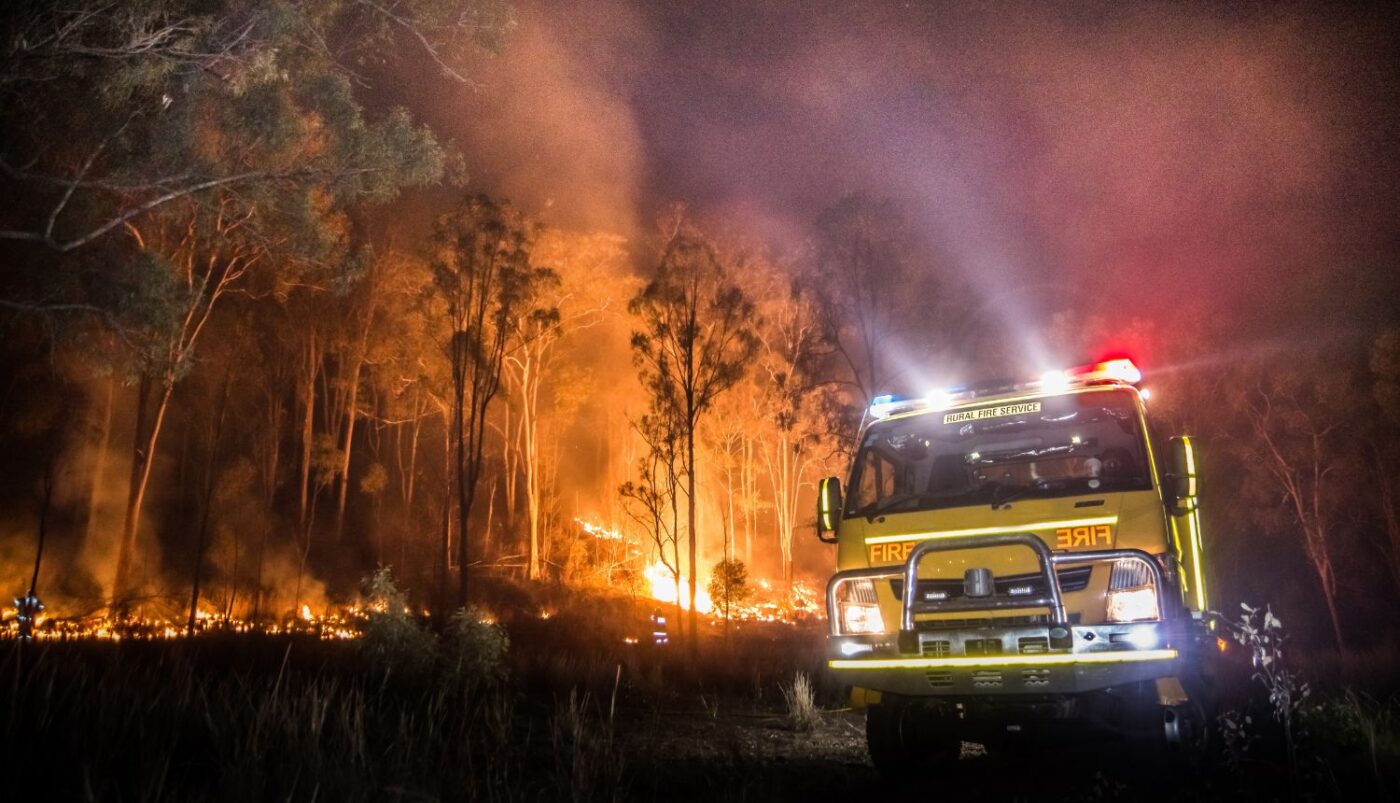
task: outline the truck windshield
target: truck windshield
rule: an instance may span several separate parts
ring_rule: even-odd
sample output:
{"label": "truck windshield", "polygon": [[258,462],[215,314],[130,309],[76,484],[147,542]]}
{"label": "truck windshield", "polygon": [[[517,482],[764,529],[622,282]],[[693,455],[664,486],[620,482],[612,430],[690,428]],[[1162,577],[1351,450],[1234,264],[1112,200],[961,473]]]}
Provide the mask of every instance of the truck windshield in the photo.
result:
{"label": "truck windshield", "polygon": [[852,516],[987,504],[996,507],[1020,498],[1069,496],[1100,492],[1151,489],[1150,476],[1135,400],[1127,390],[1085,392],[998,405],[927,414],[876,424],[868,429],[857,457],[845,515]]}

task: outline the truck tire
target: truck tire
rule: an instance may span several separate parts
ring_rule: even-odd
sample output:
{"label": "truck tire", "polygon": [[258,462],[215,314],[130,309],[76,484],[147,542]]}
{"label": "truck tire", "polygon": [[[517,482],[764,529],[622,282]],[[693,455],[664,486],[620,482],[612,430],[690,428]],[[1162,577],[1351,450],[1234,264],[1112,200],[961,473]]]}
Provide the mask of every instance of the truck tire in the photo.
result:
{"label": "truck tire", "polygon": [[872,763],[884,778],[894,781],[912,780],[927,772],[946,769],[959,760],[961,741],[954,726],[956,721],[910,699],[886,695],[882,702],[867,709],[866,726],[867,747]]}

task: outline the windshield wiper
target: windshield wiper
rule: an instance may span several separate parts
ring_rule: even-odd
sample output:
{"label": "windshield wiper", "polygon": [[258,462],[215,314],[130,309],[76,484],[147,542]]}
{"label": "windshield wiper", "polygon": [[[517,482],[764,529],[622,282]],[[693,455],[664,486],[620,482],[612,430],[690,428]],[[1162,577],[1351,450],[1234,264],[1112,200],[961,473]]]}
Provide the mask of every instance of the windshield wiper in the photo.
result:
{"label": "windshield wiper", "polygon": [[892,495],[869,506],[862,512],[868,522],[873,522],[875,517],[907,502],[923,502],[938,498],[932,495],[909,492],[901,494]]}
{"label": "windshield wiper", "polygon": [[999,482],[994,486],[991,506],[993,510],[1003,509],[1009,507],[1010,503],[1034,493],[1065,487],[1065,482],[1040,479],[1028,486],[1023,486],[1002,498],[998,498],[996,491],[1003,487]]}

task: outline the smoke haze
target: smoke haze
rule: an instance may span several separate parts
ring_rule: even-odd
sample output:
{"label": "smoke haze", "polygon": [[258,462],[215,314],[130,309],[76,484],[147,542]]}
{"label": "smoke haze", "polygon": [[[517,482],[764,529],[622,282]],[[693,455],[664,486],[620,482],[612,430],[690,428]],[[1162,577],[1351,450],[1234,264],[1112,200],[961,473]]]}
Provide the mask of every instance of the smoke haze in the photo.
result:
{"label": "smoke haze", "polygon": [[480,64],[482,88],[473,97],[437,104],[436,114],[459,136],[475,186],[508,196],[560,225],[613,230],[634,239],[664,203],[683,199],[701,216],[787,246],[801,243],[819,211],[851,190],[899,199],[941,266],[961,276],[1008,321],[1041,320],[1053,309],[1178,322],[1184,309],[1264,333],[1388,312],[1381,260],[1396,243],[1397,77],[1389,46],[1398,29],[1394,10],[1231,4],[1211,9],[1142,4],[927,6],[920,4],[628,3],[524,3],[519,30],[500,57]]}

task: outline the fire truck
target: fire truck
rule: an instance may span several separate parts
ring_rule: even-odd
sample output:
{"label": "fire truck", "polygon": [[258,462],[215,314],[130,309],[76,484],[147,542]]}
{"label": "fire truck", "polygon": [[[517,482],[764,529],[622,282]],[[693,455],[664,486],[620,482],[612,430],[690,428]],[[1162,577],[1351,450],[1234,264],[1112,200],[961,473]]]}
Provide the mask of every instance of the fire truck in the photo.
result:
{"label": "fire truck", "polygon": [[1194,755],[1208,734],[1208,666],[1219,645],[1210,622],[1197,490],[1197,457],[1190,437],[1159,438],[1152,428],[1140,369],[1128,358],[1114,358],[1021,381],[950,389],[917,397],[877,396],[867,410],[845,493],[838,477],[826,478],[818,487],[818,538],[836,545],[838,570],[827,585],[829,670],[850,688],[853,705],[866,708],[868,748],[874,765],[886,775],[902,776],[957,760],[963,740],[995,747],[1063,727],[1086,724],[1142,735],[1176,755]]}

